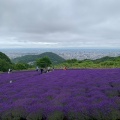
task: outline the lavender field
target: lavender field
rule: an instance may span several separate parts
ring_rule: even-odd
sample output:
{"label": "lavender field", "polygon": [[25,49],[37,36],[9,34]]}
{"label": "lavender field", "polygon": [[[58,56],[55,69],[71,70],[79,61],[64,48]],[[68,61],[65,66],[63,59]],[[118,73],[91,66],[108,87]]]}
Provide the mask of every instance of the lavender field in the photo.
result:
{"label": "lavender field", "polygon": [[0,76],[0,120],[120,120],[120,69],[81,69],[77,70],[56,70],[48,73],[42,74],[36,71],[17,72],[9,73],[11,74],[5,73],[1,73]]}

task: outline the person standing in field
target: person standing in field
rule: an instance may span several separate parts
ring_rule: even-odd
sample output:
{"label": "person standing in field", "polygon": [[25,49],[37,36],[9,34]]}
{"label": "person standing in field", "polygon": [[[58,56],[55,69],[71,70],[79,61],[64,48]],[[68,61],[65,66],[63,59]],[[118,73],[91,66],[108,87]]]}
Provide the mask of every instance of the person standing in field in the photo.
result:
{"label": "person standing in field", "polygon": [[50,67],[47,67],[47,72],[50,72]]}
{"label": "person standing in field", "polygon": [[54,72],[54,65],[52,69]]}
{"label": "person standing in field", "polygon": [[11,71],[12,73],[12,69],[9,68],[8,71],[8,75]]}
{"label": "person standing in field", "polygon": [[38,65],[36,68],[36,71],[39,71]]}
{"label": "person standing in field", "polygon": [[67,70],[67,67],[65,65],[64,70]]}
{"label": "person standing in field", "polygon": [[42,75],[43,72],[43,68],[40,69]]}

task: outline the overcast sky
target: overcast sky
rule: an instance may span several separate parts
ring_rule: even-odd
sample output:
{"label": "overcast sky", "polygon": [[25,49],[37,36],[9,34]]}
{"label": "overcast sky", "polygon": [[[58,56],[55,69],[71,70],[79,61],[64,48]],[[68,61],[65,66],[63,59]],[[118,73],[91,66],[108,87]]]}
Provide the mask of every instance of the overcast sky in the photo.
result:
{"label": "overcast sky", "polygon": [[73,47],[77,47],[81,48],[85,47],[90,48],[95,48],[99,47],[104,48],[120,48],[120,0],[0,0],[0,48],[46,48]]}

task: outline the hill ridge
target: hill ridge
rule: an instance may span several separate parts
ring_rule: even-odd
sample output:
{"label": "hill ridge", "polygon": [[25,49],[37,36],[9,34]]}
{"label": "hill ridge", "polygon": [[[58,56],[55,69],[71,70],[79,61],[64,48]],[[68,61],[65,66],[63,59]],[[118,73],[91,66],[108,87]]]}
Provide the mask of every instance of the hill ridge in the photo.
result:
{"label": "hill ridge", "polygon": [[12,62],[16,63],[21,62],[26,63],[33,62],[40,58],[47,56],[52,62],[53,64],[57,64],[61,63],[65,61],[65,59],[56,54],[52,52],[46,52],[36,55],[27,55],[19,57],[12,59]]}

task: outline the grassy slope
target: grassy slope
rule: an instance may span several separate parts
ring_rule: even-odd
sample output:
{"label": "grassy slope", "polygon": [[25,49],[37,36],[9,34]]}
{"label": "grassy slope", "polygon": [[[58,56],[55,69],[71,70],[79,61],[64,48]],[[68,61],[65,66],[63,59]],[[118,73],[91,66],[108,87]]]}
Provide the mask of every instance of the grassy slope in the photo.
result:
{"label": "grassy slope", "polygon": [[88,59],[84,60],[78,60],[74,59],[65,61],[65,62],[55,66],[57,67],[55,68],[64,68],[62,67],[66,66],[70,68],[120,68],[120,56],[116,57],[109,57],[107,56],[102,58],[94,60],[88,60],[90,59],[86,60]]}

